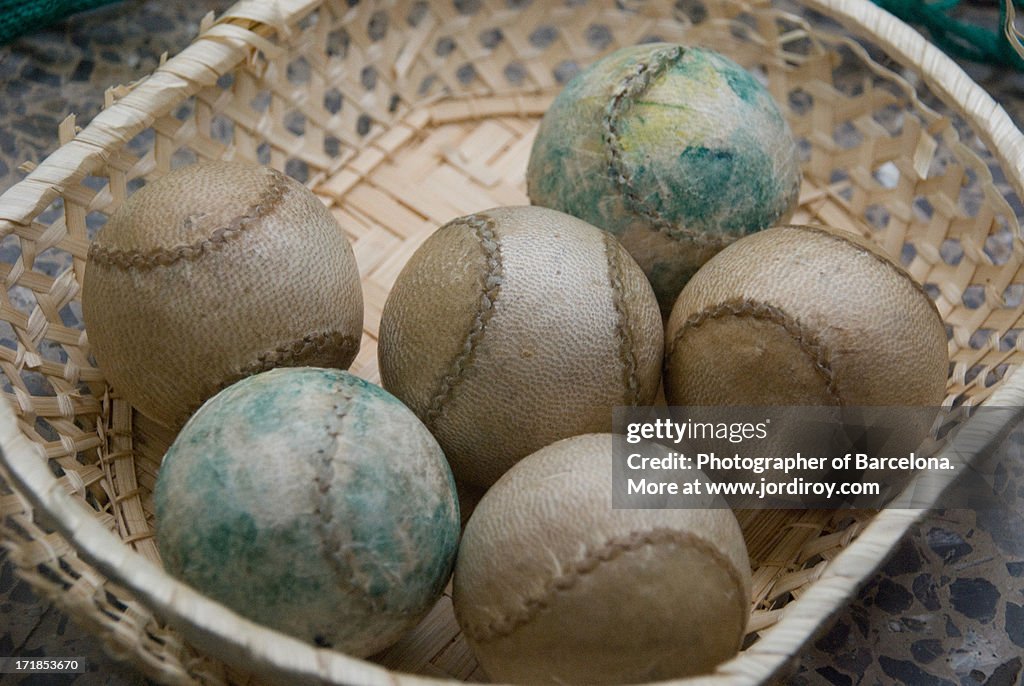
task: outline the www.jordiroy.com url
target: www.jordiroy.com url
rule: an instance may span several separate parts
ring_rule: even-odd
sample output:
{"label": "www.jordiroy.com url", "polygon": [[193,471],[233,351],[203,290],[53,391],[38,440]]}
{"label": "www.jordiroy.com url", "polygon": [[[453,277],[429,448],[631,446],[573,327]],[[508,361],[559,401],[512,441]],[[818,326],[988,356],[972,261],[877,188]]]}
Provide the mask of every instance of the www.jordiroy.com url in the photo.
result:
{"label": "www.jordiroy.com url", "polygon": [[825,482],[804,479],[800,477],[781,482],[771,481],[763,477],[758,481],[714,482],[697,479],[682,482],[649,480],[644,478],[627,478],[626,489],[627,495],[703,495],[728,497],[743,496],[755,497],[759,499],[783,496],[812,496],[829,498],[849,496],[878,496],[881,492],[881,485],[876,482]]}

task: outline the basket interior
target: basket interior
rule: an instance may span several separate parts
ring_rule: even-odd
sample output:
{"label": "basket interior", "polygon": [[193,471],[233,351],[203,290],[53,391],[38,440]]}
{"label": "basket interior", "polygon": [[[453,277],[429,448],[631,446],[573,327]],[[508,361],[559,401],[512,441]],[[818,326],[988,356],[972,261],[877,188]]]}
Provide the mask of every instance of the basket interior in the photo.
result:
{"label": "basket interior", "polygon": [[[61,483],[137,553],[157,561],[151,495],[160,461],[174,435],[135,412],[106,384],[82,329],[79,293],[90,239],[129,194],[175,167],[199,159],[251,159],[281,169],[313,188],[351,239],[362,276],[366,309],[364,338],[352,372],[376,382],[376,335],[383,302],[406,259],[435,228],[455,217],[501,205],[526,204],[525,169],[539,117],[564,82],[589,62],[623,45],[656,40],[712,46],[753,71],[781,105],[799,142],[804,178],[795,223],[824,223],[871,238],[924,285],[946,322],[951,360],[946,404],[979,404],[1024,360],[1020,331],[1024,296],[1015,196],[996,191],[990,167],[963,140],[975,140],[954,118],[938,115],[882,53],[828,33],[827,20],[814,24],[784,8],[755,3],[700,0],[643,3],[573,1],[558,5],[526,0],[446,0],[442,2],[328,3],[270,21],[271,31],[241,15],[219,25],[238,33],[259,32],[247,59],[190,98],[160,106],[150,127],[108,150],[105,163],[90,175],[63,188],[56,203],[21,222],[1,221],[4,287],[0,301],[0,362],[4,395],[16,409],[23,432],[43,449]],[[151,673],[212,681],[248,679],[187,646],[132,597],[91,570],[40,516],[25,512],[6,521],[20,568],[36,586],[71,606],[121,651],[133,652]],[[864,528],[869,512],[739,512],[754,568],[750,645],[776,622],[784,605],[820,576],[828,562]],[[419,627],[376,660],[392,668],[463,679],[484,679],[460,637],[446,595]],[[75,135],[71,120],[60,131],[61,144]],[[131,92],[124,88],[111,91],[111,102]]]}

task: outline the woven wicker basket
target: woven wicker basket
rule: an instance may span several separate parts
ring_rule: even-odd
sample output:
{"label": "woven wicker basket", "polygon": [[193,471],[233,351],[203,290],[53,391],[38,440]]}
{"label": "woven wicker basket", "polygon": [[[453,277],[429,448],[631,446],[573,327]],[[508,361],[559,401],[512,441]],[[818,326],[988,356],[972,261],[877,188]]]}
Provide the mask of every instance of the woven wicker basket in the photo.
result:
{"label": "woven wicker basket", "polygon": [[[217,21],[207,20],[194,43],[142,82],[110,90],[108,107],[83,131],[69,118],[59,130],[60,148],[0,199],[0,233],[14,258],[4,265],[0,358],[6,402],[0,404],[2,532],[12,561],[37,590],[103,639],[108,648],[162,682],[425,683],[444,678],[483,679],[453,621],[447,595],[415,631],[371,662],[312,647],[248,622],[163,574],[153,539],[152,489],[162,454],[173,437],[135,412],[107,384],[91,358],[77,302],[89,243],[97,228],[139,185],[196,158],[251,158],[285,170],[314,188],[351,238],[361,270],[367,309],[365,339],[352,371],[376,381],[376,328],[388,289],[409,255],[434,228],[457,216],[499,205],[525,203],[524,174],[532,137],[545,106],[572,72],[618,46],[654,39],[710,45],[755,71],[782,105],[800,142],[805,176],[797,222],[830,224],[869,236],[925,284],[948,325],[951,361],[947,404],[1021,405],[1024,377],[1009,373],[1024,361],[1023,247],[1011,203],[995,189],[989,165],[961,140],[981,141],[1014,193],[1023,195],[1024,140],[1001,109],[952,63],[907,27],[861,0],[806,0],[805,8],[772,6],[759,0],[607,1],[439,0],[435,2],[282,0],[239,3]],[[740,513],[755,570],[750,633],[745,650],[710,676],[682,684],[755,684],[777,677],[880,563],[921,512],[892,509],[878,513],[813,511]],[[69,267],[56,275],[34,266],[42,254],[65,256]],[[942,116],[925,104],[926,89],[943,100],[955,117]],[[872,41],[867,48],[833,32],[841,26]],[[979,446],[988,429],[976,427]]]}

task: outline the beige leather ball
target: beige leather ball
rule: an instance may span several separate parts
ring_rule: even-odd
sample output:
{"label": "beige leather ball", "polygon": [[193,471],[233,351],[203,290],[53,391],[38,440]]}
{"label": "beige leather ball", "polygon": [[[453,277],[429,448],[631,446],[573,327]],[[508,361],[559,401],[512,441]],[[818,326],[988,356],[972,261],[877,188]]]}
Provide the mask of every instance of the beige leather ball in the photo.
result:
{"label": "beige leather ball", "polygon": [[850,233],[820,227],[782,226],[744,237],[715,256],[690,280],[676,301],[666,329],[666,397],[670,405],[770,405],[939,406],[944,399],[948,370],[947,337],[937,309],[917,282],[870,243]]}
{"label": "beige leather ball", "polygon": [[519,459],[558,439],[589,432],[610,431],[614,406],[651,404],[659,386],[663,333],[657,301],[641,269],[613,237],[578,219],[551,209],[527,206],[493,209],[451,221],[429,237],[410,259],[397,280],[382,312],[378,353],[382,385],[409,406],[426,423],[445,451],[457,480],[487,487]]}
{"label": "beige leather ball", "polygon": [[92,350],[109,383],[141,412],[169,427],[179,428],[202,402],[236,380],[278,366],[348,367],[359,349],[364,305],[352,247],[327,209],[306,187],[274,169],[236,162],[209,162],[179,168],[135,192],[101,229],[89,251],[82,296],[83,315]]}
{"label": "beige leather ball", "polygon": [[621,450],[637,450],[611,434],[591,434],[562,440],[521,460],[484,495],[465,528],[456,565],[453,599],[456,618],[480,665],[491,679],[505,683],[630,683],[671,679],[709,672],[740,649],[750,611],[751,575],[748,556],[737,520],[729,509],[612,509],[612,441],[622,442]]}

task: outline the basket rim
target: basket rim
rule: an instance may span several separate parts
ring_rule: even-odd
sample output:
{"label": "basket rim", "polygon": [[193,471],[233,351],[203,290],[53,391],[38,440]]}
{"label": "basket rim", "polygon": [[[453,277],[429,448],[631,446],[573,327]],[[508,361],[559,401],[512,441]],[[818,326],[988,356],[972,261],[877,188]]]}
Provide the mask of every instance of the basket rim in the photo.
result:
{"label": "basket rim", "polygon": [[915,65],[925,84],[946,104],[955,102],[971,129],[983,140],[989,151],[1002,167],[1015,172],[1006,176],[1018,197],[1024,198],[1024,136],[1003,107],[984,89],[970,78],[960,65],[924,37],[921,33],[869,0],[796,0],[801,4],[837,18],[846,30],[873,42],[904,65]]}
{"label": "basket rim", "polygon": [[[216,646],[219,658],[237,665],[268,670],[262,675],[280,682],[417,685],[459,682],[390,671],[382,666],[309,644],[247,620],[168,575],[155,564],[138,555],[95,519],[91,511],[61,488],[40,450],[21,430],[12,403],[0,403],[0,462],[12,477],[13,486],[37,508],[45,512],[80,557],[112,581],[130,591],[195,644]],[[168,60],[121,99],[97,115],[88,126],[46,158],[27,177],[0,196],[0,229],[4,223],[26,224],[69,187],[102,166],[106,150],[132,139],[158,116],[239,64],[252,50],[273,47],[267,36],[287,33],[287,19],[300,16],[319,5],[323,0],[276,0],[272,3],[241,0],[201,33],[185,50]],[[687,686],[732,686],[760,684],[779,676],[806,643],[883,562],[885,555],[927,510],[888,509],[878,513],[855,541],[830,563],[820,578],[783,610],[783,618],[752,647],[720,666],[713,675],[666,682]],[[1001,106],[953,61],[906,24],[866,0],[796,0],[839,21],[847,31],[868,38],[905,65],[914,65],[928,86],[946,102],[953,102],[999,163],[1014,191],[1024,198],[1024,137]],[[992,406],[1024,405],[1024,375],[1017,370],[983,403]]]}

